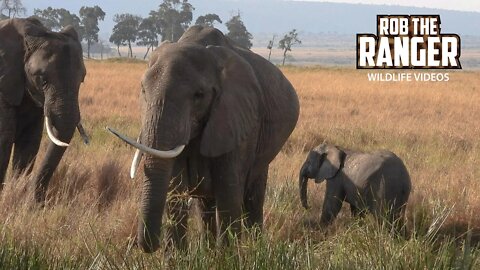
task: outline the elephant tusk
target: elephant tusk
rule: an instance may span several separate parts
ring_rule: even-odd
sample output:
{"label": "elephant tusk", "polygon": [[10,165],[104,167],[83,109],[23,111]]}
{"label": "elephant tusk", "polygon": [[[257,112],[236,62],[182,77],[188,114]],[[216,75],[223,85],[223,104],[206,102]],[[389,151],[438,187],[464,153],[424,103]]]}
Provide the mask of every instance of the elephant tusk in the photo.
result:
{"label": "elephant tusk", "polygon": [[[135,174],[136,172],[143,155],[141,151],[138,148],[135,152],[134,157],[132,161],[131,167],[130,170],[130,178],[133,179],[135,178]],[[139,142],[138,139],[137,142]]]}
{"label": "elephant tusk", "polygon": [[181,154],[181,153],[185,147],[185,145],[178,146],[172,150],[166,151],[157,150],[146,146],[131,139],[127,137],[108,127],[106,127],[107,130],[128,144],[136,148],[140,151],[147,154],[157,157],[161,158],[166,159],[174,158]]}
{"label": "elephant tusk", "polygon": [[84,144],[88,145],[90,142],[89,138],[84,129],[80,121],[77,125],[77,129],[82,138],[84,142]]}
{"label": "elephant tusk", "polygon": [[61,141],[54,136],[51,129],[49,119],[46,115],[45,117],[45,127],[46,125],[47,134],[49,138],[52,142],[58,146],[63,147],[68,147],[69,145],[70,144]]}

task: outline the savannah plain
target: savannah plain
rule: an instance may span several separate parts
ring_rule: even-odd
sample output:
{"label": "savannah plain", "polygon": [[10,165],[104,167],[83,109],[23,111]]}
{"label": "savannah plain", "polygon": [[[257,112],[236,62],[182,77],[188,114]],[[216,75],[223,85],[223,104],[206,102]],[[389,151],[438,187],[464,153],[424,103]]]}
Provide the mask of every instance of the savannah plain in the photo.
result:
{"label": "savannah plain", "polygon": [[[187,251],[164,249],[152,254],[143,254],[134,246],[142,172],[138,171],[136,180],[129,179],[128,173],[134,150],[105,131],[105,126],[112,127],[135,139],[140,128],[139,90],[140,80],[147,63],[115,60],[88,60],[86,64],[88,73],[80,92],[80,104],[84,126],[91,137],[91,145],[85,146],[77,133],[52,180],[46,207],[39,210],[32,201],[32,186],[27,177],[7,178],[0,199],[0,269],[164,269],[458,269],[480,269],[480,71],[466,71],[450,72],[450,82],[368,82],[367,72],[346,68],[302,67],[286,67],[281,69],[297,90],[302,108],[297,127],[270,167],[265,208],[264,233],[256,240],[246,234],[229,247],[219,249],[201,233],[198,217],[192,214],[189,230],[190,245]],[[313,229],[305,225],[308,220],[319,220],[325,184],[309,183],[310,210],[301,207],[298,191],[298,172],[309,150],[324,141],[355,150],[389,149],[402,158],[410,172],[413,188],[407,209],[407,237],[396,236],[368,216],[363,219],[352,219],[346,204],[333,225],[327,229]],[[44,135],[42,149],[47,144]]]}

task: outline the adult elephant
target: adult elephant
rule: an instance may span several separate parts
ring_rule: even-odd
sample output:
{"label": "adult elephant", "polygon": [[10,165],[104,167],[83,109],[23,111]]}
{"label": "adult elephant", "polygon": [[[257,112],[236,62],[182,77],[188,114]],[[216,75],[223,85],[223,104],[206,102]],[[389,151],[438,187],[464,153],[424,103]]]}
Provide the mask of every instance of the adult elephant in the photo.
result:
{"label": "adult elephant", "polygon": [[[137,141],[132,140],[111,129],[114,134],[138,149],[132,164],[132,174],[141,158],[141,153],[145,153],[143,190],[138,230],[138,243],[145,252],[152,252],[158,249],[161,223],[169,186],[179,194],[200,197],[204,207],[203,217],[207,227],[218,236],[229,227],[235,234],[241,231],[241,218],[245,216],[245,226],[250,227],[256,225],[261,227],[263,222],[263,208],[269,164],[278,153],[296,125],[299,113],[299,103],[295,90],[279,69],[255,53],[238,47],[217,29],[195,26],[188,29],[177,43],[163,43],[152,55],[148,68],[143,77],[140,97],[143,107],[143,126]],[[173,241],[177,246],[184,247],[187,216],[186,196],[173,196],[168,205],[168,213],[176,224],[172,232]]]}
{"label": "adult elephant", "polygon": [[38,20],[30,19],[11,19],[0,21],[0,183],[3,183],[5,175],[9,162],[13,144],[13,168],[16,173],[31,172],[39,147],[42,135],[44,120],[50,142],[44,159],[35,176],[35,197],[38,202],[43,202],[50,178],[62,157],[77,127],[87,140],[80,123],[80,114],[78,100],[79,87],[85,76],[86,72],[84,65],[81,45],[76,31],[71,27],[67,27],[58,33],[48,31]]}

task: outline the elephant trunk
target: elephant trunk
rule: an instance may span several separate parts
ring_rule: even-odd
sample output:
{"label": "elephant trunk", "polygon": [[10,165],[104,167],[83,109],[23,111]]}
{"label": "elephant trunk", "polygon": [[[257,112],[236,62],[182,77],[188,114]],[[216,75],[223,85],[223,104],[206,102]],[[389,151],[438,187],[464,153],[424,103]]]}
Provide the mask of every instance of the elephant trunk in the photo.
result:
{"label": "elephant trunk", "polygon": [[160,240],[162,216],[166,202],[169,183],[171,177],[174,160],[172,159],[160,159],[149,156],[145,161],[145,176],[143,185],[139,223],[138,226],[138,243],[144,252],[151,253],[157,250],[160,245]]}
{"label": "elephant trunk", "polygon": [[51,140],[48,146],[46,154],[40,166],[35,179],[36,190],[35,191],[35,198],[37,202],[42,202],[44,201],[49,182],[65,151],[68,144],[72,138],[79,120],[79,114],[74,112],[71,116],[65,117],[67,116],[55,117],[54,115],[46,116],[46,122],[47,132]]}
{"label": "elephant trunk", "polygon": [[299,184],[300,196],[302,204],[302,206],[306,209],[310,208],[309,207],[307,201],[307,192],[308,178],[306,175],[306,166],[304,165],[301,170],[300,172],[299,179]]}

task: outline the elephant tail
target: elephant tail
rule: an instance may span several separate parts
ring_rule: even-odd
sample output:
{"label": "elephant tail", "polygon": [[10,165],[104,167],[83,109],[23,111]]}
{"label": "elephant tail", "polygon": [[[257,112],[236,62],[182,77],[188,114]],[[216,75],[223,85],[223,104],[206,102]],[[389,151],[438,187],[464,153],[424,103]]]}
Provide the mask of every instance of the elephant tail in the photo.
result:
{"label": "elephant tail", "polygon": [[309,209],[309,207],[307,201],[307,189],[308,179],[305,174],[304,171],[303,167],[302,169],[299,176],[299,183],[300,197],[302,204],[302,205],[305,209]]}

